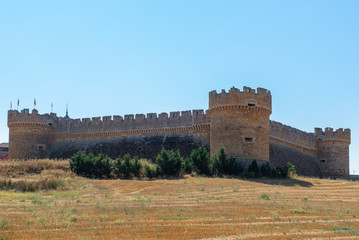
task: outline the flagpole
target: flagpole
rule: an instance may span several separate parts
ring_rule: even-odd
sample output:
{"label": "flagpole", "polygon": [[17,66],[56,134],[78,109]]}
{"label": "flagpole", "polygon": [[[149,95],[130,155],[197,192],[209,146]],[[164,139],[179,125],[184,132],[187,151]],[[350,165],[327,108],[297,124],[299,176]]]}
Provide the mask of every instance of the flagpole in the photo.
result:
{"label": "flagpole", "polygon": [[17,111],[18,111],[19,105],[19,99],[18,97],[17,107]]}
{"label": "flagpole", "polygon": [[51,103],[51,112],[50,113],[54,112],[53,111],[53,103]]}

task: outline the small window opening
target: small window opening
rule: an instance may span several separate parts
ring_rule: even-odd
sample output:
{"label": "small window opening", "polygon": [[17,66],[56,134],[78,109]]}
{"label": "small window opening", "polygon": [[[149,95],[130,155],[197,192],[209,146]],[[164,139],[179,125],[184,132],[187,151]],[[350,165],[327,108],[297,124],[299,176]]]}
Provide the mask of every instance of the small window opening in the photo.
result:
{"label": "small window opening", "polygon": [[50,126],[54,125],[52,123],[48,123],[49,127]]}
{"label": "small window opening", "polygon": [[173,117],[175,117],[175,114],[173,114]]}
{"label": "small window opening", "polygon": [[37,147],[38,150],[42,151],[46,149],[46,145],[42,144],[38,144]]}
{"label": "small window opening", "polygon": [[327,161],[325,160],[321,160],[322,163],[325,163]]}
{"label": "small window opening", "polygon": [[196,112],[197,117],[198,116],[198,112]]}
{"label": "small window opening", "polygon": [[253,138],[246,137],[245,140],[245,142],[253,142]]}
{"label": "small window opening", "polygon": [[253,107],[256,105],[252,103],[248,103],[248,106]]}

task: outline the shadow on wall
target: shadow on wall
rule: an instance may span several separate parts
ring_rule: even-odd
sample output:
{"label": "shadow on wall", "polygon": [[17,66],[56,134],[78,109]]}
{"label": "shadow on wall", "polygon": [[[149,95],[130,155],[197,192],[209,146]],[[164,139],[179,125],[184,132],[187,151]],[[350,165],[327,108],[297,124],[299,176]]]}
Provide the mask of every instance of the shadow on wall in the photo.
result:
{"label": "shadow on wall", "polygon": [[297,150],[284,146],[274,143],[270,143],[270,162],[273,166],[277,166],[282,167],[288,162],[294,164],[296,171],[298,175],[314,177],[324,177],[319,165],[317,158],[309,154],[303,153]]}
{"label": "shadow on wall", "polygon": [[200,137],[192,135],[179,135],[172,134],[168,135],[137,136],[111,139],[83,140],[73,140],[56,143],[53,147],[50,156],[53,160],[54,158],[61,159],[70,158],[79,151],[83,151],[85,153],[92,153],[96,155],[100,153],[103,153],[115,160],[118,156],[122,156],[128,153],[132,156],[137,156],[140,158],[144,158],[154,160],[163,148],[168,149],[179,150],[183,157],[189,156],[192,150],[204,145],[209,149],[209,141]]}

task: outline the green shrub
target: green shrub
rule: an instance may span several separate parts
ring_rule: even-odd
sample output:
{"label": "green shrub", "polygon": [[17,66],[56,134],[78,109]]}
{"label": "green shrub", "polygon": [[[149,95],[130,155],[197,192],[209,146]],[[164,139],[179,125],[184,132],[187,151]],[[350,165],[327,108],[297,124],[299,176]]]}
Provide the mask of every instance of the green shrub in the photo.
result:
{"label": "green shrub", "polygon": [[248,167],[248,173],[253,173],[254,175],[254,177],[258,177],[259,175],[259,170],[258,165],[256,160],[253,160],[251,164]]}
{"label": "green shrub", "polygon": [[132,167],[131,165],[133,175],[136,177],[140,177],[141,172],[142,168],[142,163],[139,161],[137,156],[136,155],[132,161]]}
{"label": "green shrub", "polygon": [[273,174],[272,169],[268,163],[267,164],[263,164],[261,167],[260,171],[262,176],[269,177],[273,177],[272,174],[272,172]]}
{"label": "green shrub", "polygon": [[184,172],[188,174],[191,174],[193,170],[193,163],[191,159],[187,157],[184,160]]}
{"label": "green shrub", "polygon": [[265,193],[261,195],[261,198],[265,200],[270,200],[270,197],[266,194]]}
{"label": "green shrub", "polygon": [[157,166],[153,164],[148,163],[144,163],[143,165],[144,171],[144,175],[149,178],[152,178],[157,177]]}
{"label": "green shrub", "polygon": [[100,153],[100,154],[93,158],[93,163],[94,169],[92,169],[92,171],[94,175],[94,177],[98,178],[109,177],[111,174],[112,170],[112,166],[111,159],[107,156],[103,155],[105,154]]}
{"label": "green shrub", "polygon": [[123,158],[122,160],[121,156],[120,156],[114,160],[113,165],[113,170],[114,174],[118,177],[120,177],[122,173],[123,163]]}
{"label": "green shrub", "polygon": [[287,172],[287,174],[288,172],[290,176],[296,175],[295,165],[289,162],[288,161],[286,165],[285,165]]}
{"label": "green shrub", "polygon": [[81,152],[77,152],[70,160],[70,169],[77,174],[80,175],[92,178],[94,177],[97,178],[109,177],[111,175],[112,169],[112,162],[110,158],[101,153],[96,156],[95,156],[91,153],[87,155]]}
{"label": "green shrub", "polygon": [[243,169],[239,163],[233,158],[227,158],[227,156],[223,147],[221,147],[218,153],[213,156],[213,174],[220,176],[227,175],[234,175],[238,176],[242,174],[243,170]]}
{"label": "green shrub", "polygon": [[95,157],[92,153],[88,153],[90,154],[85,155],[82,171],[84,176],[92,178],[93,176],[94,178],[94,167]]}
{"label": "green shrub", "polygon": [[84,166],[84,160],[86,156],[83,152],[80,151],[77,153],[72,157],[71,158],[69,162],[70,164],[70,169],[75,173],[79,175],[82,175],[84,172],[83,168]]}
{"label": "green shrub", "polygon": [[117,177],[121,177],[122,176],[126,178],[130,178],[133,176],[140,177],[140,176],[142,169],[142,163],[139,161],[137,156],[132,159],[130,155],[131,154],[126,154],[122,159],[120,156],[114,161],[113,166],[113,171]]}
{"label": "green shrub", "polygon": [[157,166],[158,164],[158,171],[159,175],[166,176],[164,175],[171,176],[179,176],[184,166],[184,161],[180,154],[178,150],[174,152],[173,150],[168,150],[162,149],[161,153],[157,155],[156,162]]}
{"label": "green shrub", "polygon": [[193,167],[196,172],[197,173],[201,175],[205,175],[209,176],[212,175],[212,169],[211,171],[212,165],[210,159],[209,154],[204,146],[201,146],[197,149],[195,149],[191,152],[190,157],[193,163]]}
{"label": "green shrub", "polygon": [[128,154],[128,153],[124,155],[123,159],[122,170],[122,174],[123,174],[125,178],[129,178],[131,177],[132,169],[132,164],[131,159],[132,161],[130,154]]}

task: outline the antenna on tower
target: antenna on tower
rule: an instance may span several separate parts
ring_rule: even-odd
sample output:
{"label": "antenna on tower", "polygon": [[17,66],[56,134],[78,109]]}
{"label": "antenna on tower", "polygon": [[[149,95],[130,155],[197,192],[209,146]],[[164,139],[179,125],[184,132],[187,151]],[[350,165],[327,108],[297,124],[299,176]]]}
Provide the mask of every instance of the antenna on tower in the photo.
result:
{"label": "antenna on tower", "polygon": [[68,113],[68,103],[67,101],[66,108],[66,114],[65,118],[69,118]]}

